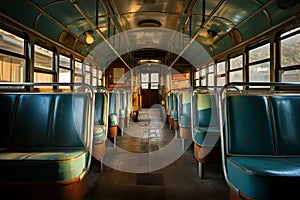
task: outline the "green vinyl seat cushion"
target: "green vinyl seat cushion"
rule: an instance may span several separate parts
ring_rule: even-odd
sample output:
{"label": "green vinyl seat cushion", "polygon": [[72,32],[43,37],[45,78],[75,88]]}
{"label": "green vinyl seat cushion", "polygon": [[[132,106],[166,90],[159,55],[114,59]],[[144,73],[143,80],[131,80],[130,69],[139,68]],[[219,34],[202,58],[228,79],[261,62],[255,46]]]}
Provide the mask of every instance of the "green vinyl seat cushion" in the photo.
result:
{"label": "green vinyl seat cushion", "polygon": [[199,127],[195,128],[194,129],[194,137],[193,139],[195,143],[201,146],[204,145],[220,145],[220,137],[219,128],[215,127],[211,127],[204,129],[202,129]]}
{"label": "green vinyl seat cushion", "polygon": [[110,114],[109,117],[109,125],[113,126],[118,125],[118,116],[115,114]]}
{"label": "green vinyl seat cushion", "polygon": [[[297,164],[284,160],[278,157],[232,157],[227,159],[228,175],[231,182],[244,194],[249,197],[256,199],[275,199],[280,196],[286,194],[293,193],[300,189],[300,181],[298,177],[300,176],[300,172],[299,163]],[[298,158],[297,162],[299,162]]]}
{"label": "green vinyl seat cushion", "polygon": [[125,118],[125,109],[119,109],[119,118]]}
{"label": "green vinyl seat cushion", "polygon": [[95,124],[94,127],[93,142],[96,143],[103,142],[106,138],[106,129],[104,125]]}
{"label": "green vinyl seat cushion", "polygon": [[86,169],[86,165],[88,154],[85,150],[52,150],[52,149],[48,151],[32,152],[23,153],[17,152],[16,153],[10,152],[0,153],[0,171],[1,181],[29,182],[47,181],[51,182],[62,181],[68,181],[73,179],[81,175]]}

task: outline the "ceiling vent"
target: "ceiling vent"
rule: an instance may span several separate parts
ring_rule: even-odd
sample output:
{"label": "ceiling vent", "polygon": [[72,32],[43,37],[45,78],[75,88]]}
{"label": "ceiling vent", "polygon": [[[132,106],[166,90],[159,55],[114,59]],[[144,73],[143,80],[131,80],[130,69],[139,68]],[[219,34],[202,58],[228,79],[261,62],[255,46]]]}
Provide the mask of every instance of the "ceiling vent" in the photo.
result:
{"label": "ceiling vent", "polygon": [[145,4],[152,5],[150,4],[155,4],[156,2],[156,0],[143,0],[143,3]]}
{"label": "ceiling vent", "polygon": [[152,19],[147,19],[139,21],[137,25],[142,28],[147,27],[160,27],[162,25],[159,21]]}

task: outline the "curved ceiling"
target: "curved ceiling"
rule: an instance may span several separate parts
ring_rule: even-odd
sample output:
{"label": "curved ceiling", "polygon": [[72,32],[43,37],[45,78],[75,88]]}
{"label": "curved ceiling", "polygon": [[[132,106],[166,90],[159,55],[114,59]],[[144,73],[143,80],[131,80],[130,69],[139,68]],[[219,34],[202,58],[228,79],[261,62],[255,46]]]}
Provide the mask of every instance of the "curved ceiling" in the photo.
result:
{"label": "curved ceiling", "polygon": [[[245,41],[275,25],[279,24],[295,15],[299,15],[300,11],[300,0],[294,0],[192,0],[87,0],[1,0],[0,12],[2,17],[7,16],[20,23],[47,37],[64,45],[84,55],[88,54],[100,43],[117,34],[143,27],[149,27],[153,26],[180,32],[195,40],[213,56],[238,44]],[[85,43],[85,37],[84,33],[89,30],[93,30],[94,43],[90,45]],[[158,36],[155,38],[159,41],[167,40]],[[126,46],[131,43],[125,42]]]}

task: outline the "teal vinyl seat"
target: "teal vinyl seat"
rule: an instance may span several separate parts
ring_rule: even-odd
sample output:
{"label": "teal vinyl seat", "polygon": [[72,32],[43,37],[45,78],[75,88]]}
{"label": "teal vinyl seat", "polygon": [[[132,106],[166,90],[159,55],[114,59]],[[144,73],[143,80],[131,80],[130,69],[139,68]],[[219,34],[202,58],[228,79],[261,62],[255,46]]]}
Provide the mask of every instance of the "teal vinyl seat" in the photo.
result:
{"label": "teal vinyl seat", "polygon": [[218,107],[219,109],[218,103],[219,93],[212,92],[210,93],[198,93],[195,95],[195,99],[192,103],[196,104],[192,106],[197,110],[193,114],[193,130],[194,152],[194,156],[198,162],[198,174],[201,179],[204,175],[203,172],[203,164],[208,163],[220,163],[221,161],[220,133],[220,127],[219,114]]}
{"label": "teal vinyl seat", "polygon": [[100,143],[104,142],[106,138],[107,116],[106,109],[107,111],[106,105],[107,107],[107,98],[105,93],[95,93],[95,108],[94,115],[95,113],[94,120],[94,133],[93,142],[96,143]]}
{"label": "teal vinyl seat", "polygon": [[[102,161],[102,160],[105,154],[106,149],[105,144],[107,138],[108,128],[108,96],[105,88],[101,88],[100,92],[98,91],[95,92],[94,116],[94,120],[93,141],[93,150],[92,148],[93,157],[98,161]],[[102,171],[102,162],[100,164],[100,171]]]}
{"label": "teal vinyl seat", "polygon": [[114,144],[116,144],[116,138],[118,134],[119,116],[119,108],[118,95],[116,91],[111,91],[109,94],[109,117],[108,119],[109,137],[114,139]]}
{"label": "teal vinyl seat", "polygon": [[117,94],[114,92],[112,92],[108,95],[110,96],[109,99],[109,125],[112,126],[117,126],[118,124],[118,120],[117,103]]}
{"label": "teal vinyl seat", "polygon": [[191,138],[191,92],[187,91],[184,91],[180,96],[180,103],[178,115],[178,119],[180,134],[182,138],[187,139]]}
{"label": "teal vinyl seat", "polygon": [[173,106],[171,111],[172,119],[174,120],[178,120],[178,98],[176,93],[175,93],[173,94],[172,95],[173,100],[172,106]]}
{"label": "teal vinyl seat", "polygon": [[299,123],[300,111],[300,96],[296,95],[251,95],[229,95],[226,101],[227,129],[225,129],[225,134],[226,158],[225,162],[227,175],[230,183],[234,185],[239,196],[251,199],[259,199],[263,200],[283,198],[292,195],[296,195],[300,188],[300,127]]}
{"label": "teal vinyl seat", "polygon": [[55,93],[56,94],[25,93],[0,93],[0,100],[0,183],[30,183],[57,184],[65,183],[72,184],[84,178],[88,170],[89,154],[87,142],[89,135],[88,131],[89,115],[89,96],[85,94]]}
{"label": "teal vinyl seat", "polygon": [[126,105],[126,101],[125,96],[126,98],[126,93],[124,92],[120,92],[119,97],[120,100],[119,105],[119,118],[123,118],[121,119],[125,118],[125,111]]}
{"label": "teal vinyl seat", "polygon": [[[195,113],[194,120],[194,142],[199,145],[205,145],[205,139],[208,132],[213,133],[220,134],[220,130],[218,106],[218,94],[197,94],[196,97],[197,101],[196,105],[197,109]],[[218,145],[220,145],[220,140],[217,141]],[[214,144],[207,144],[206,142],[206,145],[216,145]]]}

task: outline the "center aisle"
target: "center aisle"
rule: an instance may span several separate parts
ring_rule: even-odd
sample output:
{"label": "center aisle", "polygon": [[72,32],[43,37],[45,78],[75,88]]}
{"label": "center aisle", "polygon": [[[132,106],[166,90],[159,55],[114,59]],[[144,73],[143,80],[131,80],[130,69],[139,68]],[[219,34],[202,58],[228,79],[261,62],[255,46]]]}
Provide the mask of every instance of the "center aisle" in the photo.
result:
{"label": "center aisle", "polygon": [[[87,193],[84,200],[90,200],[94,199],[105,200],[166,200],[183,199],[188,200],[192,199],[211,200],[228,200],[228,188],[223,177],[221,166],[216,164],[207,164],[205,170],[205,178],[201,179],[197,176],[197,162],[193,154],[193,145],[187,146],[180,157],[170,164],[168,163],[168,159],[162,159],[159,154],[170,146],[181,149],[181,140],[180,136],[176,137],[174,131],[168,130],[168,125],[161,119],[159,109],[142,109],[139,113],[138,122],[130,122],[129,128],[124,130],[124,135],[117,138],[117,147],[113,148],[113,143],[108,139],[106,143],[106,151],[103,171],[99,173],[98,163],[93,162],[90,172],[87,177]],[[163,165],[164,162],[166,166],[162,168],[157,166]],[[158,170],[153,171],[151,170],[158,168]]]}

